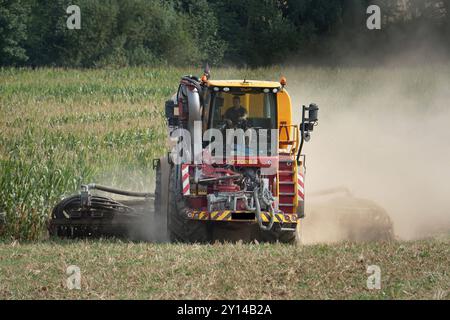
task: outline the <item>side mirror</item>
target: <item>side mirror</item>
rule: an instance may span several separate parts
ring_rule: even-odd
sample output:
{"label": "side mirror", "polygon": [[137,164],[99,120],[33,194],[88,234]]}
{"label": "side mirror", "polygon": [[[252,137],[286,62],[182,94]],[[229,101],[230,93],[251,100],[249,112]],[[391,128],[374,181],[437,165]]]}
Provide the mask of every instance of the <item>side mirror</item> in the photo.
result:
{"label": "side mirror", "polygon": [[315,104],[310,104],[309,107],[303,106],[302,109],[302,122],[300,126],[301,140],[299,148],[297,155],[297,161],[299,161],[303,147],[304,141],[308,142],[310,140],[311,136],[310,132],[314,130],[314,126],[316,126],[318,122],[318,113],[319,107]]}
{"label": "side mirror", "polygon": [[314,126],[317,125],[318,121],[318,113],[319,107],[315,104],[310,104],[309,107],[303,106],[302,113],[302,122],[300,127],[301,131],[304,136],[304,137],[309,136],[308,134],[309,132],[314,130]]}
{"label": "side mirror", "polygon": [[319,109],[317,105],[315,104],[309,104],[311,105],[307,108],[308,112],[308,120],[310,123],[314,123],[314,124],[318,122],[318,111]]}

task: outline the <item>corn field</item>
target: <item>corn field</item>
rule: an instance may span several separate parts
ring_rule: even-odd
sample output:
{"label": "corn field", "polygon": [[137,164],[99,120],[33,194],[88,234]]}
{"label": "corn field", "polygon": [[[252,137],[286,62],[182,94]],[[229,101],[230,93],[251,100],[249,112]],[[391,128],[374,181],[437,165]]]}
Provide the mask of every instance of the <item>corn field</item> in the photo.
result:
{"label": "corn field", "polygon": [[[53,205],[65,194],[75,192],[83,182],[95,181],[121,181],[137,189],[150,188],[147,179],[151,178],[151,160],[164,152],[165,125],[162,112],[163,101],[176,87],[177,72],[166,73],[162,70],[99,70],[82,71],[51,69],[33,70],[2,69],[0,74],[0,212],[6,212],[6,225],[2,232],[2,237],[33,241],[46,236],[46,224]],[[151,85],[157,81],[158,85]]]}

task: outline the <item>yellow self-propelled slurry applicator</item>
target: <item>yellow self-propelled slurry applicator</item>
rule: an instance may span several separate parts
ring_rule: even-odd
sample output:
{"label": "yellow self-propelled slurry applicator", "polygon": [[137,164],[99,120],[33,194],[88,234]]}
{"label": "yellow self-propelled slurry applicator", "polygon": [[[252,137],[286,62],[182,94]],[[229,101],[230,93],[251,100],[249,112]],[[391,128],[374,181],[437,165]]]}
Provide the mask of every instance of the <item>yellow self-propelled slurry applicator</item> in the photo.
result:
{"label": "yellow self-propelled slurry applicator", "polygon": [[[134,225],[143,225],[146,216],[152,216],[151,223],[158,224],[168,240],[183,242],[205,242],[215,240],[247,240],[293,242],[299,237],[298,226],[305,215],[305,156],[302,152],[304,142],[309,141],[311,133],[318,122],[318,107],[314,104],[297,108],[292,105],[284,76],[279,82],[252,80],[211,80],[209,68],[205,68],[204,75],[200,78],[193,76],[182,77],[175,94],[166,102],[165,111],[170,136],[175,145],[170,155],[153,161],[156,172],[156,186],[154,194],[130,192],[92,184],[84,186],[80,194],[64,199],[54,208],[49,227],[51,235],[67,237],[85,236],[124,235]],[[141,200],[120,201],[94,195],[90,191],[95,189],[124,196],[141,197]],[[293,123],[294,113],[302,113],[302,122],[298,124]]]}

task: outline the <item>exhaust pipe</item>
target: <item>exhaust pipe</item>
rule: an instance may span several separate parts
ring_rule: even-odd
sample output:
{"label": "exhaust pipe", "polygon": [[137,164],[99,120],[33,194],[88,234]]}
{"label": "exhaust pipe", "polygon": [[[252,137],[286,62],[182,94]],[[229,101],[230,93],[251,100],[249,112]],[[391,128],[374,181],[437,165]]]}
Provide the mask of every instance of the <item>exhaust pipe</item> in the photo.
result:
{"label": "exhaust pipe", "polygon": [[203,138],[202,133],[202,127],[201,123],[202,117],[202,111],[199,92],[198,88],[187,88],[187,96],[188,100],[189,112],[188,128],[192,138],[191,139],[193,154],[193,162],[197,164],[202,163],[202,142]]}

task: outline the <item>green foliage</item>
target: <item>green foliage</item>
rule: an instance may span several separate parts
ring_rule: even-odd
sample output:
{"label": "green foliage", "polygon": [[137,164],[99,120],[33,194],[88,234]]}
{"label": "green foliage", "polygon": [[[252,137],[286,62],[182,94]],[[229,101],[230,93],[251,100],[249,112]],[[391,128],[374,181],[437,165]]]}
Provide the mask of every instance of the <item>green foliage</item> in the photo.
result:
{"label": "green foliage", "polygon": [[278,1],[268,0],[252,0],[246,1],[232,0],[230,1],[212,1],[211,5],[218,14],[219,26],[219,33],[227,43],[227,49],[225,55],[225,60],[230,60],[235,63],[252,66],[276,64],[282,62],[284,58],[294,47],[296,35],[292,24],[283,14],[278,5]]}
{"label": "green foliage", "polygon": [[176,65],[186,65],[199,61],[199,54],[185,17],[179,14],[170,3],[162,2],[158,0],[147,1],[143,0],[123,2],[119,19],[119,33],[125,36],[124,48],[128,53],[129,61],[134,65],[151,65],[159,61],[164,61],[172,63]]}
{"label": "green foliage", "polygon": [[182,0],[174,7],[185,15],[189,30],[192,30],[194,39],[197,44],[199,49],[200,59],[204,62],[208,62],[213,65],[219,64],[222,60],[227,47],[226,43],[218,33],[219,21],[216,14],[206,0]]}
{"label": "green foliage", "polygon": [[[81,30],[69,30],[66,25],[67,16],[66,9],[73,2],[69,0],[0,0],[0,65],[60,66],[65,67],[107,67],[171,65],[181,66],[208,62],[213,65],[229,64],[247,66],[258,66],[282,63],[288,61],[315,62],[331,61],[335,63],[360,60],[377,61],[390,55],[421,49],[421,56],[427,58],[436,53],[448,58],[450,47],[450,0],[373,0],[245,0],[78,0],[77,4],[81,10]],[[371,31],[366,28],[366,9],[371,3],[381,6],[383,30]]]}
{"label": "green foliage", "polygon": [[[192,31],[188,16],[177,12],[172,3],[158,0],[131,0],[127,1],[109,0],[105,1],[95,0],[81,0],[76,3],[81,9],[81,30],[69,30],[66,26],[67,15],[65,10],[72,2],[68,0],[58,0],[50,2],[35,0],[32,7],[32,18],[30,24],[30,37],[27,48],[33,65],[51,65],[77,67],[133,66],[144,65],[150,66],[169,62],[176,65],[186,65],[202,61],[205,57],[199,49],[196,33]],[[220,58],[220,45],[216,51],[211,51],[212,56]],[[210,41],[213,47],[214,42]]]}
{"label": "green foliage", "polygon": [[0,65],[15,65],[27,61],[28,57],[26,51],[23,47],[25,41],[27,37],[27,24],[28,16],[30,12],[29,7],[24,1],[16,0],[0,0]]}

